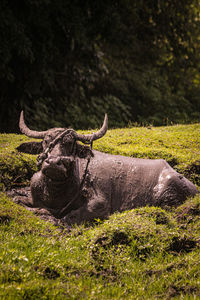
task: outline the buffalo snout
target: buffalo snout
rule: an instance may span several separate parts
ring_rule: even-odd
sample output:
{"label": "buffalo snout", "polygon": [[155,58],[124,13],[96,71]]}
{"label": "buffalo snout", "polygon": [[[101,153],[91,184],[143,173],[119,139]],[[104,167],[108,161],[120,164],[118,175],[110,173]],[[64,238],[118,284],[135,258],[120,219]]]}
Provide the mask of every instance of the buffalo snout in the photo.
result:
{"label": "buffalo snout", "polygon": [[59,180],[61,179],[68,178],[69,174],[73,168],[74,166],[74,159],[73,157],[63,156],[50,156],[43,162],[42,169],[42,173],[46,176],[51,178],[55,180]]}

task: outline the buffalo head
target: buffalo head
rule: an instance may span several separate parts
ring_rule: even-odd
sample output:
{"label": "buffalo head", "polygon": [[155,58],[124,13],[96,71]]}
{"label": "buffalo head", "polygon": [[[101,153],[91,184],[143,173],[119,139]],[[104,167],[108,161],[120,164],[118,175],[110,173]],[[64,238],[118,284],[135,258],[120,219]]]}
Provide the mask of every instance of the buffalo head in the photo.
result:
{"label": "buffalo head", "polygon": [[[92,134],[87,134],[85,135],[77,133],[74,129],[58,128],[54,128],[44,131],[36,131],[29,129],[25,123],[23,111],[22,110],[20,117],[19,125],[21,132],[25,134],[26,136],[38,139],[42,139],[42,142],[38,142],[38,147],[36,147],[37,143],[33,141],[34,148],[39,149],[32,154],[41,153],[38,157],[38,167],[41,167],[41,170],[44,175],[55,180],[64,180],[68,178],[71,174],[71,170],[73,170],[76,163],[76,157],[83,158],[88,156],[92,156],[92,152],[89,147],[82,145],[76,142],[80,141],[85,144],[92,144],[93,141],[98,139],[104,136],[108,128],[108,121],[107,114],[105,115],[104,122],[100,130]],[[23,149],[26,149],[26,145],[28,144],[30,150],[31,143],[30,142],[20,145],[17,150],[21,151],[31,153],[29,149],[28,151],[23,151]]]}

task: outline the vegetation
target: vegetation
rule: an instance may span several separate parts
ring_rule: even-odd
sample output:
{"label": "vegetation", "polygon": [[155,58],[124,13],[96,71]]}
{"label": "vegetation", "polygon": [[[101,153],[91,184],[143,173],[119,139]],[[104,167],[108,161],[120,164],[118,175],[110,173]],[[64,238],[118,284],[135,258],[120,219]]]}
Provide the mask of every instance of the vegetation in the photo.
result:
{"label": "vegetation", "polygon": [[[200,297],[200,264],[199,260],[200,250],[200,195],[188,200],[179,207],[164,210],[156,207],[146,207],[112,215],[108,220],[102,221],[98,220],[92,225],[75,226],[70,230],[62,225],[56,226],[40,219],[22,207],[14,203],[6,195],[4,191],[0,194],[0,298],[5,299],[121,299],[194,299]],[[200,185],[199,174],[200,150],[200,124],[162,127],[151,127],[110,130],[104,138],[94,143],[94,148],[110,153],[128,155],[137,157],[164,158],[172,165],[184,173],[197,184]],[[36,168],[35,156],[24,154],[17,154],[15,147],[22,142],[31,140],[20,135],[2,134],[0,138],[1,150],[0,156],[1,174],[1,183],[3,189],[26,183],[30,175]],[[32,170],[27,175],[27,170]]]}
{"label": "vegetation", "polygon": [[0,82],[1,93],[0,100],[0,132],[14,132],[18,131],[17,122],[21,108],[25,110],[29,126],[43,130],[50,127],[71,126],[76,129],[94,128],[99,126],[100,119],[105,111],[109,113],[110,127],[122,127],[131,122],[156,125],[198,121],[200,116],[200,91],[199,84],[200,46],[199,30],[200,26],[200,4],[199,0],[172,1],[168,0],[139,1],[125,0],[109,0],[101,2],[97,0],[78,1],[61,0],[57,1],[47,0],[39,0],[15,1],[1,0],[0,5]]}
{"label": "vegetation", "polygon": [[0,190],[10,189],[16,186],[23,186],[27,184],[36,170],[37,170],[36,161],[36,157],[31,155],[19,153],[16,149],[20,144],[29,140],[31,140],[22,135],[8,134],[10,135],[4,134],[0,134],[0,142],[1,146],[0,153],[0,168],[1,172],[0,177]]}
{"label": "vegetation", "polygon": [[74,228],[69,234],[66,230],[60,230],[32,215],[24,209],[14,204],[3,195],[1,195],[0,217],[1,223],[1,244],[0,248],[1,254],[1,274],[0,281],[1,285],[0,296],[4,299],[59,299],[65,297],[69,299],[147,299],[157,298],[164,299],[180,296],[200,297],[199,253],[200,207],[200,196],[187,203],[173,213],[166,212],[158,208],[145,208],[114,215],[107,221],[89,228],[83,227]]}

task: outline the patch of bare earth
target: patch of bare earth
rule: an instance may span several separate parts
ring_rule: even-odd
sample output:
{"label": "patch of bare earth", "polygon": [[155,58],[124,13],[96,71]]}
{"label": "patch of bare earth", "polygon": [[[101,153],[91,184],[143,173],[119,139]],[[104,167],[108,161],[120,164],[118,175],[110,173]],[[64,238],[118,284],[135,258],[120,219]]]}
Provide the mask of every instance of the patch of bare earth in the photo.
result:
{"label": "patch of bare earth", "polygon": [[50,222],[56,226],[60,227],[61,228],[66,228],[70,229],[70,227],[67,223],[63,221],[63,219],[56,218],[51,211],[45,208],[40,208],[32,207],[31,202],[31,194],[30,187],[24,187],[22,188],[16,188],[9,191],[7,191],[7,195],[13,200],[13,202],[18,204],[22,206],[28,210],[34,213],[34,214],[42,219]]}

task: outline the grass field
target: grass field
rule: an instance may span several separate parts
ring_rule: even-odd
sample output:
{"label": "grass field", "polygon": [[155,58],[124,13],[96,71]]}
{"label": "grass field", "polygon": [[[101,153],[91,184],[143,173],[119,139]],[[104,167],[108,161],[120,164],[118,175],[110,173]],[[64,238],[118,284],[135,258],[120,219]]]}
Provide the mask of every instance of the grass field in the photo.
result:
{"label": "grass field", "polygon": [[[18,153],[15,149],[20,143],[31,140],[21,135],[7,134],[0,134],[0,168],[1,172],[0,183],[1,192],[0,199],[0,299],[172,299],[200,299],[200,195],[188,200],[182,205],[177,208],[165,210],[153,207],[146,207],[112,215],[108,220],[102,221],[98,220],[91,226],[82,225],[76,226],[70,231],[64,228],[55,226],[39,218],[15,203],[6,196],[6,189],[27,185],[32,175],[36,170],[36,156]],[[164,158],[176,169],[200,187],[200,124],[163,127],[117,129],[108,131],[105,137],[93,144],[95,149],[109,153],[145,158]]]}

